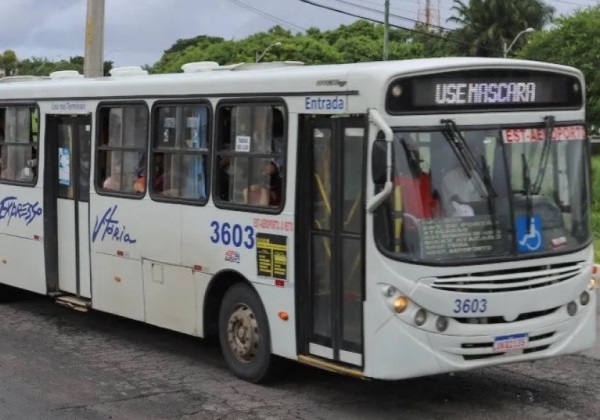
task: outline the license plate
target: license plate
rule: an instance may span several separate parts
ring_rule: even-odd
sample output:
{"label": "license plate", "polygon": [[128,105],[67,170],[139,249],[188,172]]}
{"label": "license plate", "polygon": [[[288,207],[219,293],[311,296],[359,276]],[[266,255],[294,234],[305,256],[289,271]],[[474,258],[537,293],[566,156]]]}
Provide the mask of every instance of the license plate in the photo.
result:
{"label": "license plate", "polygon": [[494,341],[493,348],[495,352],[505,352],[517,349],[522,349],[528,346],[528,334],[514,334],[510,335],[495,337]]}

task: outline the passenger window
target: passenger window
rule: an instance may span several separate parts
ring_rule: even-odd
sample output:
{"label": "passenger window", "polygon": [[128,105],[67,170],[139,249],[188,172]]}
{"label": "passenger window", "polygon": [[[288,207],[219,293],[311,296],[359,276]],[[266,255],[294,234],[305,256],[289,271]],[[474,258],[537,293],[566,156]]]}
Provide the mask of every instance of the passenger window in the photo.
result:
{"label": "passenger window", "polygon": [[5,107],[0,109],[0,180],[35,185],[37,180],[39,124],[39,112],[37,108],[29,107]]}
{"label": "passenger window", "polygon": [[247,105],[225,106],[219,108],[217,117],[219,140],[217,155],[216,182],[217,182],[215,200],[221,202],[239,205],[272,208],[279,208],[282,204],[284,177],[285,126],[284,108],[278,105]]}
{"label": "passenger window", "polygon": [[147,172],[147,158],[146,154],[148,138],[148,111],[146,105],[126,105],[122,106],[104,106],[99,109],[99,126],[97,174],[97,189],[104,192],[115,192],[141,196],[145,193]]}
{"label": "passenger window", "polygon": [[207,198],[207,190],[206,175],[208,160],[208,122],[209,112],[205,105],[166,105],[156,107],[153,117],[154,126],[151,175],[153,180],[151,187],[151,192],[162,199],[173,199],[206,202]]}

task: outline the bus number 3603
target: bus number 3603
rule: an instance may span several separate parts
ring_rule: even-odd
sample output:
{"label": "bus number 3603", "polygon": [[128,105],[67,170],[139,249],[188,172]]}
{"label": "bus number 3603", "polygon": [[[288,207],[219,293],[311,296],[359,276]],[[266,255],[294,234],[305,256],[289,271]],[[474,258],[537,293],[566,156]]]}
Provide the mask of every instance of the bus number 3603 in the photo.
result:
{"label": "bus number 3603", "polygon": [[456,299],[454,302],[454,313],[485,313],[487,310],[487,299],[483,298],[481,299]]}
{"label": "bus number 3603", "polygon": [[244,226],[237,224],[232,225],[226,222],[221,224],[217,221],[213,221],[211,224],[212,229],[212,234],[210,240],[215,244],[221,243],[227,246],[231,244],[237,248],[241,247],[242,245],[248,249],[252,249],[255,244],[254,228],[250,225]]}

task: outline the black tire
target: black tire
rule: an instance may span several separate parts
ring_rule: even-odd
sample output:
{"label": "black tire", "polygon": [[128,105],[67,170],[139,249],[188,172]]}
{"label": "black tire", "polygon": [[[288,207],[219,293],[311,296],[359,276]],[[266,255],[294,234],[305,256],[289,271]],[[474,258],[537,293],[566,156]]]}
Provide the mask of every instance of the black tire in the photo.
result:
{"label": "black tire", "polygon": [[[268,321],[264,307],[257,293],[249,285],[239,283],[232,286],[226,293],[221,304],[219,314],[219,339],[223,355],[230,370],[236,377],[252,383],[265,383],[273,379],[275,368],[275,357],[271,353],[271,341]],[[247,340],[246,328],[247,324],[252,326],[251,336],[259,339]],[[231,324],[233,345],[230,345],[230,320]],[[234,352],[233,347],[240,349],[240,353]],[[245,337],[240,337],[237,333],[241,334]]]}

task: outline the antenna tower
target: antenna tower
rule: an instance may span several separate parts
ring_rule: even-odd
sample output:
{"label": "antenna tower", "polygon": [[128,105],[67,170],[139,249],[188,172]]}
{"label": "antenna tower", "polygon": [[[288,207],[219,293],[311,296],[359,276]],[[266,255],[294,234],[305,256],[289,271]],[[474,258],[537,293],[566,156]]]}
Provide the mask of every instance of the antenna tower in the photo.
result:
{"label": "antenna tower", "polygon": [[437,0],[437,7],[432,6],[433,0],[425,0],[425,6],[423,9],[421,6],[421,0],[419,0],[418,21],[424,25],[428,29],[426,30],[431,30],[431,26],[434,25],[439,27],[441,26],[440,9],[440,1],[442,0]]}

